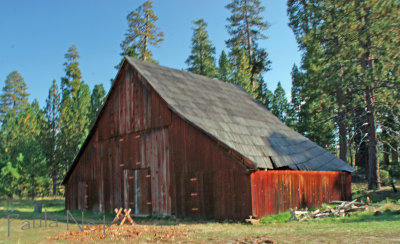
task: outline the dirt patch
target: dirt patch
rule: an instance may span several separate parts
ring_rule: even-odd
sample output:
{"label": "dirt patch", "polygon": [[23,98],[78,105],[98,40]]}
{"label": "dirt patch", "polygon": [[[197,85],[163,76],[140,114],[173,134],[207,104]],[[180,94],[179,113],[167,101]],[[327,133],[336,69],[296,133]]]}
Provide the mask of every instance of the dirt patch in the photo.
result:
{"label": "dirt patch", "polygon": [[101,232],[88,230],[86,227],[83,232],[81,231],[72,231],[61,233],[56,236],[49,238],[52,240],[64,240],[82,242],[90,242],[103,240],[112,242],[119,241],[123,242],[126,241],[133,242],[137,241],[152,242],[174,242],[181,241],[185,240],[190,241],[190,235],[187,228],[171,226],[163,226],[141,225],[137,225],[129,226],[131,225],[119,226],[114,225],[112,226],[106,227],[104,234],[102,229]]}
{"label": "dirt patch", "polygon": [[274,242],[268,239],[264,236],[250,236],[240,239],[236,240],[236,243],[245,244],[249,243],[256,244],[273,244]]}
{"label": "dirt patch", "polygon": [[203,240],[199,240],[196,234],[196,230],[190,229],[190,226],[184,225],[171,226],[149,225],[130,225],[120,226],[114,225],[112,226],[106,227],[105,232],[91,231],[86,228],[82,231],[71,231],[58,234],[50,238],[50,240],[65,240],[71,242],[108,242],[112,243],[117,242],[142,243],[142,242],[149,243],[158,243],[162,242],[177,243],[233,243],[248,244],[275,243],[264,236],[249,236],[238,238],[220,238],[209,238],[205,241]]}

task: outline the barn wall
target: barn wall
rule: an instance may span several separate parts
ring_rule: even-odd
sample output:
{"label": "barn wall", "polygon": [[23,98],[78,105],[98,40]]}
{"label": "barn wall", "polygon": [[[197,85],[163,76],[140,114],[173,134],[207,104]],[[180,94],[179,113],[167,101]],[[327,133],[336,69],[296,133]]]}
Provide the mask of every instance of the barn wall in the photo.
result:
{"label": "barn wall", "polygon": [[108,98],[103,112],[89,137],[90,138],[81,154],[74,170],[66,183],[66,209],[86,209],[94,211],[105,211],[110,212],[117,207],[125,207],[131,203],[133,199],[125,199],[130,196],[127,192],[127,174],[132,170],[149,169],[151,177],[141,177],[140,181],[152,181],[148,185],[152,198],[142,204],[149,204],[153,215],[171,215],[171,196],[168,190],[169,180],[168,170],[169,166],[168,137],[168,126],[171,122],[171,112],[161,99],[138,75],[130,66],[125,65],[117,78]]}
{"label": "barn wall", "polygon": [[173,210],[172,214],[181,217],[213,218],[218,219],[240,219],[247,217],[251,214],[250,174],[239,160],[231,155],[216,142],[198,129],[195,128],[177,115],[172,114],[172,122],[169,128],[169,136],[171,163],[171,189]]}
{"label": "barn wall", "polygon": [[327,203],[336,200],[351,200],[351,174],[346,172],[309,171],[271,171],[258,171],[251,174],[251,184],[253,216],[260,218],[266,215],[275,214],[286,211],[290,208],[296,207],[301,208],[309,207],[307,208],[319,207],[323,203]]}

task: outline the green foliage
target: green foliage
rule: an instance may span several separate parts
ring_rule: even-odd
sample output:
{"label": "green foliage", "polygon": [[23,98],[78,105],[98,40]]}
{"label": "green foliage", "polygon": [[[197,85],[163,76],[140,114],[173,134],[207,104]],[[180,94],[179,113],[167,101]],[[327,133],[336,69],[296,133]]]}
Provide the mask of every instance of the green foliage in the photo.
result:
{"label": "green foliage", "polygon": [[262,13],[264,12],[264,8],[259,0],[234,0],[225,7],[231,12],[231,16],[227,18],[229,24],[226,26],[231,38],[226,41],[227,46],[231,51],[233,56],[239,56],[241,47],[245,49],[247,53],[247,57],[253,66],[253,61],[257,47],[257,41],[267,38],[266,37],[263,32],[268,28],[268,24],[263,20]]}
{"label": "green foliage", "polygon": [[218,62],[217,77],[220,80],[227,82],[232,82],[232,66],[229,60],[227,55],[226,55],[225,51],[222,51]]}
{"label": "green foliage", "polygon": [[288,110],[290,109],[288,100],[287,100],[285,92],[283,88],[282,87],[280,82],[278,82],[277,87],[274,92],[274,95],[272,99],[271,112],[276,116],[282,121],[285,123],[289,123],[289,119],[288,115],[290,111]]}
{"label": "green foliage", "polygon": [[380,170],[380,176],[381,184],[385,186],[386,186],[390,185],[391,181],[391,178],[389,172],[385,170],[381,169]]}
{"label": "green foliage", "polygon": [[268,28],[268,24],[263,19],[262,14],[264,9],[259,0],[234,0],[225,7],[231,12],[231,16],[227,19],[229,25],[225,25],[231,38],[226,41],[227,46],[230,50],[229,56],[232,64],[233,76],[233,83],[240,85],[255,98],[268,108],[270,100],[267,88],[263,81],[262,74],[270,69],[270,62],[268,58],[268,54],[265,49],[258,47],[258,41],[266,38],[263,32]]}
{"label": "green foliage", "polygon": [[127,17],[128,25],[128,29],[125,35],[125,40],[122,42],[121,47],[123,51],[120,55],[127,55],[133,57],[138,58],[144,61],[151,62],[157,62],[152,58],[153,54],[149,49],[150,46],[157,46],[163,39],[164,34],[157,28],[155,24],[158,19],[153,10],[153,1],[146,1],[136,9],[129,13]]}
{"label": "green foliage", "polygon": [[[55,80],[51,84],[45,107],[41,110],[36,99],[29,105],[25,84],[22,77],[16,72],[11,73],[4,89],[5,93],[1,98],[2,103],[8,106],[5,111],[0,129],[0,197],[6,196],[8,198],[29,196],[33,199],[38,196],[46,196],[52,193],[54,197],[62,192],[59,186],[69,166],[72,162],[88,133],[88,128],[97,114],[105,98],[105,91],[103,85],[96,85],[91,95],[88,85],[82,80],[82,76],[79,66],[79,54],[75,45],[72,45],[65,55],[66,60],[64,64],[65,76],[61,78],[61,92]],[[19,91],[14,87],[20,87]]]}
{"label": "green foliage", "polygon": [[46,105],[44,111],[45,119],[47,120],[43,124],[41,136],[41,143],[43,152],[46,157],[47,162],[47,166],[49,170],[49,176],[51,176],[52,182],[52,192],[54,197],[57,193],[57,185],[59,184],[59,180],[62,176],[62,163],[57,161],[57,140],[60,129],[59,123],[60,115],[60,96],[59,92],[58,87],[54,79],[49,90],[48,98],[46,100]]}
{"label": "green foliage", "polygon": [[[396,144],[400,139],[395,131],[399,131],[398,121],[399,97],[396,91],[400,89],[399,76],[399,69],[394,67],[400,62],[399,29],[395,27],[400,24],[398,14],[400,2],[392,0],[388,1],[380,0],[371,2],[366,0],[354,1],[337,1],[329,0],[319,1],[309,0],[305,1],[295,0],[288,0],[289,25],[292,29],[303,53],[302,65],[303,75],[296,70],[292,71],[293,83],[292,97],[295,120],[300,122],[300,127],[295,128],[303,134],[323,134],[306,125],[320,116],[319,123],[331,129],[328,133],[329,137],[337,132],[341,158],[345,160],[347,154],[361,152],[368,155],[368,174],[371,186],[377,187],[379,165],[377,159],[377,150],[378,140],[384,140],[384,145],[390,145],[397,152]],[[320,110],[315,106],[320,104],[324,106],[321,111],[324,116],[315,114]],[[383,136],[378,136],[377,127],[383,128]],[[319,138],[325,141],[329,138]],[[357,156],[357,161],[363,157]],[[364,153],[363,148],[369,150]],[[348,140],[353,145],[348,145]],[[351,154],[348,158],[354,158]]]}
{"label": "green foliage", "polygon": [[1,152],[3,152],[1,165],[1,179],[0,192],[10,198],[16,195],[29,195],[33,198],[42,191],[40,183],[48,181],[45,162],[45,158],[40,147],[40,133],[42,124],[44,120],[43,112],[39,108],[38,103],[35,99],[32,104],[28,104],[24,109],[19,111],[13,110],[8,112],[1,128],[1,136],[4,143],[1,147]]}
{"label": "green foliage", "polygon": [[250,78],[251,78],[250,67],[249,61],[245,51],[246,50],[242,49],[241,50],[235,60],[234,77],[234,83],[243,87],[246,91],[251,92],[252,90],[252,86]]}
{"label": "green foliage", "polygon": [[303,104],[305,101],[304,87],[305,79],[304,74],[300,71],[296,65],[293,65],[293,67],[291,73],[292,80],[291,97],[291,117],[294,123],[294,127],[297,131],[301,133],[302,131],[300,130],[301,126],[300,125],[302,122],[302,118],[308,114],[304,113]]}
{"label": "green foliage", "polygon": [[18,71],[12,71],[7,77],[5,82],[5,86],[3,88],[3,93],[0,97],[0,121],[3,120],[6,115],[9,111],[14,110],[18,112],[23,109],[28,103],[28,98],[29,94],[27,92],[27,87],[25,82],[23,78]]}
{"label": "green foliage", "polygon": [[66,60],[64,64],[66,75],[61,80],[61,87],[63,99],[71,94],[75,98],[78,91],[82,77],[81,76],[81,72],[79,68],[79,63],[78,61],[80,57],[78,52],[77,49],[76,45],[71,45],[68,50],[66,54],[64,56]]}
{"label": "green foliage", "polygon": [[20,177],[20,175],[17,169],[18,168],[15,168],[11,162],[6,162],[6,164],[2,166],[0,173],[0,183],[2,187],[0,187],[0,196],[3,195],[7,196],[8,198],[12,198],[17,186],[17,183]]}
{"label": "green foliage", "polygon": [[290,218],[291,214],[290,212],[284,212],[279,214],[271,215],[263,217],[260,219],[260,223],[265,224],[280,223],[284,223],[288,222],[289,218]]}
{"label": "green foliage", "polygon": [[67,171],[87,134],[90,121],[88,116],[91,102],[90,92],[89,88],[81,78],[81,74],[78,61],[79,56],[75,46],[71,46],[65,56],[67,60],[64,64],[66,73],[66,76],[62,78],[62,96],[60,108],[60,114],[59,123],[60,129],[59,134],[57,137],[57,145],[61,145],[56,149],[57,161],[63,163],[64,171]]}
{"label": "green foliage", "polygon": [[92,125],[97,117],[98,114],[103,104],[106,94],[105,90],[102,84],[97,84],[99,85],[95,85],[92,91],[91,96],[90,115],[89,113],[90,121],[90,125]]}
{"label": "green foliage", "polygon": [[207,29],[206,31],[207,24],[203,19],[199,19],[192,22],[194,24],[191,48],[191,53],[185,62],[189,66],[188,71],[198,74],[210,77],[216,77],[217,70],[215,64],[215,49],[209,39]]}

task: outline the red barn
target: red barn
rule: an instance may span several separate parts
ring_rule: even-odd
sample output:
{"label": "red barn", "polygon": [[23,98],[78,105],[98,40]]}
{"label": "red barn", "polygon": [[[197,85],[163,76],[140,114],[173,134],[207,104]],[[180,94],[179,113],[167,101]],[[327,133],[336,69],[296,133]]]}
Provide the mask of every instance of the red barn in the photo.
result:
{"label": "red barn", "polygon": [[252,215],[256,217],[286,211],[291,207],[313,207],[332,200],[347,200],[351,198],[351,173],[354,169],[305,137],[289,128],[238,86],[202,76],[139,61],[127,57],[114,82],[96,121],[63,181],[66,191],[66,208],[109,212],[118,207],[131,208],[134,215],[147,215],[227,219],[239,219]]}

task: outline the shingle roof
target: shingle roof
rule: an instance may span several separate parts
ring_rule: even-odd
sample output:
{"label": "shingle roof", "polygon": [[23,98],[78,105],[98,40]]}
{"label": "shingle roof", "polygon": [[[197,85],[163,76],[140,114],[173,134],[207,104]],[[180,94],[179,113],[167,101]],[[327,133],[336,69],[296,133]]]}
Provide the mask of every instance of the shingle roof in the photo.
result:
{"label": "shingle roof", "polygon": [[170,108],[184,118],[254,163],[258,169],[271,169],[285,167],[295,170],[341,171],[353,172],[353,168],[307,138],[288,127],[246,92],[238,86],[203,76],[168,68],[154,64],[143,62],[127,57],[127,61],[137,70],[166,102]]}

